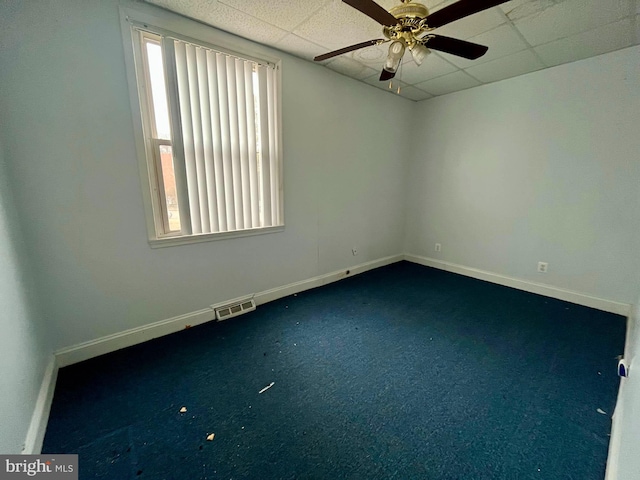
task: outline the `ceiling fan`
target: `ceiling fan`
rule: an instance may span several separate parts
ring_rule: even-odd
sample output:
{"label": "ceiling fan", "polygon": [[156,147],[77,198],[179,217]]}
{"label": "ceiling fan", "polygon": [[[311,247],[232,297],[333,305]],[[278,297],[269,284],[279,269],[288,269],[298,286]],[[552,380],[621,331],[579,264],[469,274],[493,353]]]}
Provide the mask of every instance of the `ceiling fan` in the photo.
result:
{"label": "ceiling fan", "polygon": [[394,77],[406,50],[409,49],[415,62],[420,65],[429,53],[429,49],[437,50],[472,60],[479,58],[487,52],[489,47],[453,38],[429,33],[435,29],[460,19],[506,2],[507,0],[460,0],[431,14],[425,5],[409,0],[399,0],[403,3],[387,11],[372,0],[341,0],[345,3],[365,14],[382,25],[385,38],[372,40],[353,45],[315,57],[313,61],[321,61],[366,47],[391,42],[386,60],[379,81],[389,80]]}

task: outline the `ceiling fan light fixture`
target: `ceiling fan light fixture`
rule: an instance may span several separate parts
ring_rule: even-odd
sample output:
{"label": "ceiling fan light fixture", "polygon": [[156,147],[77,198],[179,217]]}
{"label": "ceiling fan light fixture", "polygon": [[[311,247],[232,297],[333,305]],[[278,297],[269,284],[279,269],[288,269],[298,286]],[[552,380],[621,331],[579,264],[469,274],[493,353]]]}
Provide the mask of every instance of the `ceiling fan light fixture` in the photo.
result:
{"label": "ceiling fan light fixture", "polygon": [[[430,13],[427,7],[418,0],[398,0],[401,4],[387,10],[373,0],[342,0],[342,2],[359,11],[382,25],[384,38],[366,41],[316,56],[313,61],[322,61],[364,48],[391,42],[388,51],[380,77],[380,82],[394,78],[407,48],[411,51],[413,59],[419,67],[432,50],[472,60],[479,58],[487,52],[488,47],[463,40],[430,33],[432,30],[507,2],[509,0],[449,0],[449,4],[434,13]],[[370,53],[361,53],[363,59]]]}
{"label": "ceiling fan light fixture", "polygon": [[414,61],[419,67],[423,63],[424,59],[432,52],[423,45],[417,42],[410,50]]}
{"label": "ceiling fan light fixture", "polygon": [[405,52],[405,46],[404,42],[400,41],[393,41],[389,47],[389,52],[384,66],[384,70],[394,73],[397,69],[400,63]]}

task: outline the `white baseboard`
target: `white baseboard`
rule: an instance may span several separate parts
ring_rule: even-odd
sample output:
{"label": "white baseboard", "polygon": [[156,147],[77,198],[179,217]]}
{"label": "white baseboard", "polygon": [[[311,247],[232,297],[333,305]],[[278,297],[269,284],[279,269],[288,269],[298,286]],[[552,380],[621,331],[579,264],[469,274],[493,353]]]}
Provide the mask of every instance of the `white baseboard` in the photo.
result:
{"label": "white baseboard", "polygon": [[[29,454],[40,453],[45,432],[59,368],[182,330],[188,326],[194,326],[215,320],[214,308],[206,308],[76,345],[56,352],[53,360],[46,370],[40,392],[22,453]],[[406,254],[390,256],[258,293],[254,297],[257,306],[283,297],[321,286],[380,267],[403,260],[456,273],[529,292],[554,298],[617,314],[629,316],[631,311],[630,305],[599,298],[547,285],[536,283],[417,255]],[[619,433],[622,421],[622,412],[619,405],[614,412],[606,480],[615,480],[616,461],[619,447]],[[619,395],[623,394],[622,384]]]}
{"label": "white baseboard", "polygon": [[[453,272],[510,287],[563,300],[622,315],[629,315],[630,305],[619,303],[545,285],[539,284],[421,256],[406,254],[391,256],[372,261],[261,292],[254,295],[256,306],[287,296],[324,285],[383,266],[404,260]],[[59,350],[55,354],[57,367],[63,367],[153,339],[183,330],[189,326],[194,326],[215,320],[214,308],[207,308],[128,330]],[[228,299],[220,304],[229,303]]]}
{"label": "white baseboard", "polygon": [[22,453],[28,455],[41,453],[44,438],[54,394],[58,370],[54,356],[52,355],[45,371],[28,431],[26,437]]}
{"label": "white baseboard", "polygon": [[215,313],[211,307],[171,318],[103,337],[60,350],[55,353],[57,364],[60,368],[108,353],[138,344],[156,338],[183,330],[215,319]]}
{"label": "white baseboard", "polygon": [[605,480],[618,480],[618,467],[621,444],[621,432],[625,424],[623,403],[622,399],[625,394],[625,383],[629,379],[621,379],[616,404],[612,418],[611,434],[609,444],[605,475]]}
{"label": "white baseboard", "polygon": [[604,299],[573,291],[567,290],[552,286],[519,279],[490,272],[417,255],[405,254],[404,259],[411,262],[463,275],[509,287],[581,305],[600,310],[625,316],[629,316],[631,309],[631,305]]}
{"label": "white baseboard", "polygon": [[[56,365],[60,368],[156,338],[183,330],[189,326],[196,326],[214,320],[216,315],[212,307],[200,310],[128,330],[83,343],[60,350],[55,353]],[[403,260],[403,255],[395,255],[357,265],[302,281],[279,287],[255,294],[256,305],[260,305],[286,296],[337,281],[360,273]],[[228,299],[220,305],[229,303]]]}
{"label": "white baseboard", "polygon": [[264,304],[283,297],[328,284],[355,275],[377,268],[404,260],[404,255],[395,255],[368,262],[308,279],[272,289],[256,294],[255,297],[256,305]]}
{"label": "white baseboard", "polygon": [[[622,432],[634,420],[625,418],[624,400],[627,393],[627,384],[631,378],[621,378],[616,403],[612,417],[612,424],[605,475],[605,480],[617,480],[620,458],[620,452],[622,444]],[[639,326],[636,322],[640,322],[640,304],[636,304],[627,319],[627,325],[625,339],[624,358],[630,362],[634,361],[632,355],[634,350],[631,344],[634,340],[631,336]]]}
{"label": "white baseboard", "polygon": [[[519,279],[426,257],[409,254],[405,254],[404,259],[411,262],[455,273],[517,289],[558,299],[612,313],[627,316],[627,330],[625,350],[625,356],[628,357],[629,347],[629,323],[635,320],[631,318],[632,310],[632,305],[611,301],[577,292]],[[625,384],[629,379],[622,379],[619,389],[617,402],[612,418],[612,425],[606,470],[605,480],[618,480],[618,470],[619,454],[621,446],[621,432],[625,424],[623,404],[621,400],[625,394]]]}

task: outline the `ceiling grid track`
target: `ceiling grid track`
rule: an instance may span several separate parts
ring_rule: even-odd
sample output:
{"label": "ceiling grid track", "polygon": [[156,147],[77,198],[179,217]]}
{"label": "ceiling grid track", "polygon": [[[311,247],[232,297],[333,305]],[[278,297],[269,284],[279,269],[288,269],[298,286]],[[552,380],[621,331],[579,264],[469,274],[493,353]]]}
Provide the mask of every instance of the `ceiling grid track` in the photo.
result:
{"label": "ceiling grid track", "polygon": [[[515,25],[509,16],[501,9],[499,9],[501,15],[505,18],[506,22],[511,28],[512,31],[527,45],[527,49],[531,51],[539,62],[543,65],[548,66],[546,62],[542,59],[538,53],[528,41]],[[556,5],[558,2],[556,0]]]}
{"label": "ceiling grid track", "polygon": [[[326,0],[273,0],[267,3],[262,0],[143,0],[150,3],[228,32],[308,60],[325,55],[326,61],[322,64],[334,71],[385,91],[399,93],[386,87],[396,72],[387,72],[385,82],[379,81],[384,64],[389,58],[389,46],[401,38],[405,43],[400,60],[392,69],[398,70],[402,64],[402,77],[394,80],[401,88],[400,95],[415,101],[426,99],[591,57],[640,43],[639,19],[640,0],[513,0],[504,2],[488,0]],[[457,38],[461,39],[456,48],[476,42],[489,48],[489,55],[473,63],[455,56],[456,52],[438,50],[436,43],[443,42],[451,49]],[[423,59],[422,66],[411,58],[414,45],[420,43],[426,35],[433,35],[439,39],[421,44],[432,53]],[[412,36],[397,26],[398,18],[405,28],[416,27],[421,19],[436,30],[424,29]],[[362,44],[361,50],[345,47],[339,55],[332,56],[323,52],[340,46],[341,39],[353,47]],[[372,42],[362,41],[368,38],[378,39]]]}

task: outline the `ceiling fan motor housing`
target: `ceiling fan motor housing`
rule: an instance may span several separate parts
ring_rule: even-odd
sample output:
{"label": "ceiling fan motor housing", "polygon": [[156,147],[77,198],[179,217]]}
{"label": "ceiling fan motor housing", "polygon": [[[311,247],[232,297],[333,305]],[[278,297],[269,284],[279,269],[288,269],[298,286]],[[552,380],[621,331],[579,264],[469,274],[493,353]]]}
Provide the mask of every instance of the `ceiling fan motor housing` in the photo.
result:
{"label": "ceiling fan motor housing", "polygon": [[388,65],[384,65],[380,80],[388,80],[394,76],[398,61],[406,49],[410,50],[415,61],[419,66],[431,49],[471,60],[475,60],[485,54],[489,47],[466,41],[429,33],[433,30],[468,16],[488,9],[504,3],[509,0],[458,0],[431,14],[426,6],[412,0],[398,0],[402,3],[387,11],[373,0],[341,0],[345,3],[371,18],[383,26],[383,33],[386,38],[371,40],[337,50],[315,57],[314,61],[321,61],[359,49],[391,42],[390,50],[387,59]]}
{"label": "ceiling fan motor housing", "polygon": [[429,11],[425,5],[418,3],[413,3],[409,1],[405,2],[390,9],[389,13],[399,20],[398,25],[388,26],[384,26],[383,31],[384,35],[391,40],[403,39],[410,48],[416,43],[417,36],[426,31],[429,30],[426,24],[426,18],[429,14]]}
{"label": "ceiling fan motor housing", "polygon": [[430,14],[426,6],[419,3],[404,3],[399,5],[392,7],[389,11],[393,16],[399,19],[406,18],[425,18]]}

